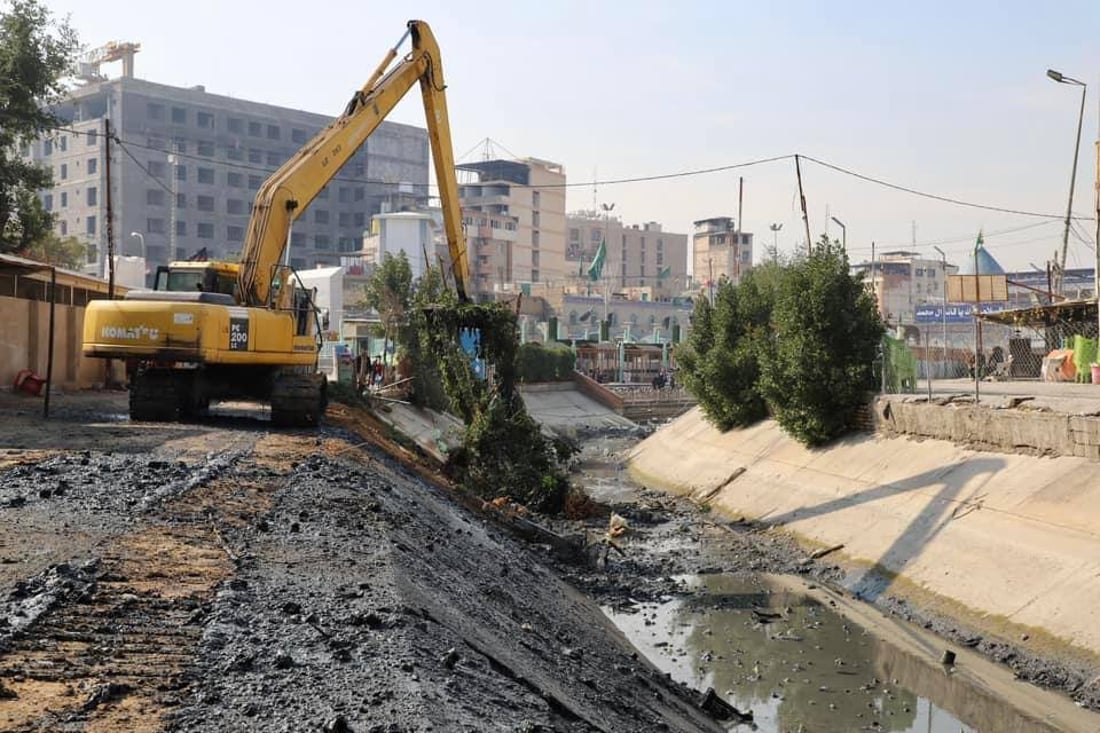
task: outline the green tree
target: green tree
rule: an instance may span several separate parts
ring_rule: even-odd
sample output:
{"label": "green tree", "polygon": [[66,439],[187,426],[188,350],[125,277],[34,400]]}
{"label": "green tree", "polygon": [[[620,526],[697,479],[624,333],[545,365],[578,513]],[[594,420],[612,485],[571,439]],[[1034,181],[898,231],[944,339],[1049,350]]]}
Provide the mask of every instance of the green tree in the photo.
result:
{"label": "green tree", "polygon": [[77,270],[84,265],[87,259],[87,249],[85,244],[73,236],[62,237],[53,232],[49,231],[31,244],[21,254],[29,258],[59,267],[73,270]]}
{"label": "green tree", "polygon": [[456,300],[455,293],[447,287],[442,271],[430,266],[415,284],[408,321],[409,333],[399,338],[411,365],[413,378],[411,400],[416,405],[442,411],[448,409],[449,404],[437,358],[430,358],[432,345],[428,336],[430,327],[429,314],[431,307],[453,306]]}
{"label": "green tree", "polygon": [[684,384],[695,395],[708,419],[722,430],[746,426],[767,416],[767,407],[759,386],[761,353],[771,348],[771,315],[776,291],[782,275],[782,267],[766,264],[746,274],[738,286],[725,281],[717,290],[713,307],[704,299],[698,300],[693,318],[693,330],[688,340],[676,353]]}
{"label": "green tree", "polygon": [[0,252],[24,252],[52,231],[53,217],[42,208],[37,195],[38,191],[52,186],[52,175],[48,169],[24,161],[20,154],[20,147],[55,128],[60,122],[50,110],[50,105],[58,100],[63,91],[63,77],[70,70],[78,44],[75,33],[66,21],[56,21],[49,10],[36,0],[10,0],[8,9],[0,12]]}
{"label": "green tree", "polygon": [[846,431],[853,410],[866,400],[867,392],[875,387],[873,366],[884,329],[875,305],[861,278],[850,273],[847,256],[838,243],[823,236],[810,256],[787,267],[777,287],[773,315],[774,337],[770,348],[761,352],[760,389],[777,421],[786,432],[807,445],[822,445]]}
{"label": "green tree", "polygon": [[396,256],[386,252],[381,263],[369,279],[365,287],[365,298],[367,305],[378,313],[380,318],[386,347],[397,339],[399,330],[405,325],[413,294],[413,281],[411,268],[404,250]]}

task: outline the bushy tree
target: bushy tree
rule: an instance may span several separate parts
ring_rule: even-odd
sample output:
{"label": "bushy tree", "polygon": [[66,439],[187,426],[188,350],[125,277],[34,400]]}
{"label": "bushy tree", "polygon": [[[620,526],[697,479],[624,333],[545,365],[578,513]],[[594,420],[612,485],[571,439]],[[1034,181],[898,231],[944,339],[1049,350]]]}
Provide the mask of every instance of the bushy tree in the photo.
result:
{"label": "bushy tree", "polygon": [[867,392],[875,387],[873,366],[883,333],[883,326],[875,305],[861,278],[850,273],[847,256],[838,243],[823,236],[810,255],[786,268],[777,288],[773,313],[774,339],[769,350],[761,353],[760,388],[776,420],[786,432],[807,445],[820,445],[837,437],[847,429],[852,412],[866,400]]}
{"label": "bushy tree", "polygon": [[765,417],[767,413],[765,401],[758,388],[761,352],[771,347],[771,312],[780,269],[772,265],[765,265],[746,274],[738,286],[727,282],[718,288],[713,308],[704,298],[698,300],[693,317],[693,329],[688,341],[676,352],[683,383],[695,395],[708,419],[722,430],[749,425]]}
{"label": "bushy tree", "polygon": [[413,278],[410,264],[403,249],[397,256],[385,252],[382,262],[372,274],[365,287],[365,300],[367,305],[378,313],[382,326],[383,335],[387,345],[396,340],[400,328],[405,324],[413,295]]}
{"label": "bushy tree", "polygon": [[29,253],[39,240],[51,234],[54,218],[42,208],[37,191],[53,186],[49,169],[24,161],[19,148],[55,128],[60,121],[48,110],[64,90],[63,77],[71,68],[78,43],[74,32],[67,22],[55,20],[48,9],[36,0],[10,0],[7,10],[0,10],[0,252]]}

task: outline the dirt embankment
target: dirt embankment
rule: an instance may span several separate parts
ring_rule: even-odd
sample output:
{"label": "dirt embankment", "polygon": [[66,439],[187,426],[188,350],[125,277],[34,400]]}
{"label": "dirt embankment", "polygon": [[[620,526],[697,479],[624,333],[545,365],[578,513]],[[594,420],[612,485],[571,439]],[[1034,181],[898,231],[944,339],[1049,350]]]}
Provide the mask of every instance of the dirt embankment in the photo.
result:
{"label": "dirt embankment", "polygon": [[106,403],[57,409],[59,417],[45,424],[29,409],[1,405],[0,539],[0,728],[13,731],[298,730],[408,731],[419,730],[517,731],[720,730],[697,706],[693,692],[672,683],[635,655],[593,603],[562,582],[540,549],[519,542],[460,507],[449,496],[346,432],[274,433],[255,420],[226,420],[198,426],[132,425],[117,419],[123,397]]}

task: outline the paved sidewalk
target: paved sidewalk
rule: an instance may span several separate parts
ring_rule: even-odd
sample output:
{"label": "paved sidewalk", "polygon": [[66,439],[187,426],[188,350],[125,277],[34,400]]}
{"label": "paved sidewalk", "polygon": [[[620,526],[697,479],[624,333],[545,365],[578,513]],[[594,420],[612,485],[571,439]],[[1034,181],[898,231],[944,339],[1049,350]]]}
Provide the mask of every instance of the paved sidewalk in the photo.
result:
{"label": "paved sidewalk", "polygon": [[[1042,408],[1065,414],[1100,414],[1100,385],[1059,382],[1042,382],[1035,380],[1014,380],[997,382],[981,381],[979,391],[980,403],[992,407],[1006,406],[1013,397],[1032,397],[1025,404],[1031,407]],[[972,397],[974,393],[974,383],[972,379],[952,379],[948,380],[932,380],[932,395],[939,398],[955,395]],[[884,395],[890,399],[908,399],[928,396],[927,380],[920,380],[917,389],[911,393]]]}

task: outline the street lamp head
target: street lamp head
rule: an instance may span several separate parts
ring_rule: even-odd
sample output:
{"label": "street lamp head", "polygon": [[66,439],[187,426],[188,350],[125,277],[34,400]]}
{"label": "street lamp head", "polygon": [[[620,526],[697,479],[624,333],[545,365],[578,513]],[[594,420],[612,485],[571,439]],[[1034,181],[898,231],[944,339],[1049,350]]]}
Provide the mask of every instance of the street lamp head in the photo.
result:
{"label": "street lamp head", "polygon": [[134,231],[130,233],[131,238],[132,237],[142,237],[143,235],[139,232]]}
{"label": "street lamp head", "polygon": [[614,203],[608,204],[605,203],[600,205],[605,212],[609,212],[614,209],[615,205]]}
{"label": "street lamp head", "polygon": [[770,230],[774,232],[778,232],[782,229],[783,225],[782,223],[772,223],[770,226]]}
{"label": "street lamp head", "polygon": [[1060,83],[1063,82],[1064,78],[1062,73],[1052,69],[1048,69],[1046,73],[1048,77],[1055,81]]}
{"label": "street lamp head", "polygon": [[833,216],[829,218],[831,218],[833,222],[834,222],[838,225],[843,229],[845,226],[843,222],[842,222],[834,216]]}

